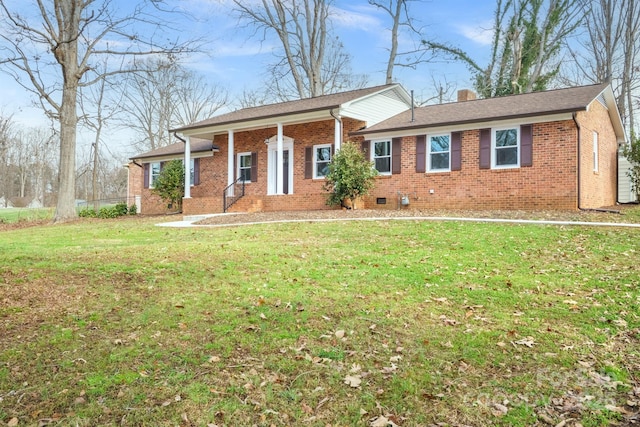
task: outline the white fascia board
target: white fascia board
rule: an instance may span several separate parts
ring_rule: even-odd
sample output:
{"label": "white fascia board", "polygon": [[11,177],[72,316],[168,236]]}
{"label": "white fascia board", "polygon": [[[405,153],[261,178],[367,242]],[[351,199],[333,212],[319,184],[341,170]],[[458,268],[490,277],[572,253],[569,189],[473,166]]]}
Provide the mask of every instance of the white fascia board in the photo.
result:
{"label": "white fascia board", "polygon": [[230,129],[235,133],[255,130],[259,129],[274,128],[281,122],[284,126],[288,125],[313,122],[332,119],[329,109],[323,110],[277,117],[273,117],[234,123],[230,123],[205,127],[198,129],[186,130],[182,133],[187,136],[205,139],[209,139],[213,140],[214,135],[227,134]]}
{"label": "white fascia board", "polygon": [[[620,113],[618,109],[614,94],[610,83],[601,93],[605,100],[608,111],[618,142],[627,142],[626,133],[622,121]],[[587,108],[589,109],[592,103],[597,101],[597,96],[589,105]]]}
{"label": "white fascia board", "polygon": [[[151,157],[147,157],[140,159],[135,159],[142,163],[150,163],[167,161],[180,159],[184,159],[185,155],[183,151],[183,153],[167,155]],[[190,158],[198,158],[213,157],[214,151],[206,151],[202,152],[191,152]]]}
{"label": "white fascia board", "polygon": [[399,137],[420,135],[445,133],[490,128],[517,126],[525,124],[530,124],[570,120],[572,120],[572,113],[563,113],[559,114],[530,117],[526,117],[504,120],[499,120],[450,125],[408,129],[404,129],[400,131],[394,131],[392,130],[379,133],[363,134],[365,140],[373,140],[388,139],[394,137]]}

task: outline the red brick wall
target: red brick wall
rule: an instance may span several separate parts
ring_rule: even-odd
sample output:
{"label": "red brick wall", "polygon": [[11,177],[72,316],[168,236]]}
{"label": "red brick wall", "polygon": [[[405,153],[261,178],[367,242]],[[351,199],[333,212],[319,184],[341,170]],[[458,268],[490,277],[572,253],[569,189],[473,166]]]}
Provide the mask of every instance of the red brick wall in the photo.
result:
{"label": "red brick wall", "polygon": [[[608,111],[598,101],[594,101],[588,111],[578,113],[577,120],[581,128],[581,142],[580,149],[581,165],[580,208],[595,208],[615,205],[617,197],[617,140],[609,118]],[[598,133],[599,160],[597,173],[593,167],[593,131]]]}
{"label": "red brick wall", "polygon": [[[235,206],[234,211],[244,207],[248,210],[257,205],[255,199],[260,199],[260,209],[265,211],[327,209],[325,202],[327,193],[322,188],[324,180],[304,179],[304,163],[305,147],[318,144],[334,143],[334,119],[304,124],[284,126],[282,134],[293,139],[293,179],[294,195],[266,196],[268,178],[267,164],[268,146],[264,143],[265,139],[270,138],[277,134],[277,127],[234,133],[234,153],[256,152],[258,157],[258,181],[245,184],[246,199]],[[221,149],[211,158],[203,158],[200,162],[200,185],[191,188],[191,199],[185,199],[183,203],[183,213],[188,214],[219,213],[223,210],[222,192],[227,185],[228,135],[218,135],[213,143]],[[343,119],[343,141],[349,140],[349,133],[363,127],[366,123],[351,119]]]}
{"label": "red brick wall", "polygon": [[135,200],[135,196],[140,196],[143,185],[143,168],[139,166],[132,162],[128,163],[128,192],[127,196],[129,203],[133,203],[133,200]]}
{"label": "red brick wall", "polygon": [[[400,207],[400,195],[407,195],[412,209],[475,209],[574,210],[578,208],[577,174],[577,128],[575,122],[570,120],[533,124],[533,166],[499,170],[479,169],[479,129],[462,132],[462,170],[442,173],[416,173],[415,136],[402,138],[402,174],[377,177],[374,191],[364,200],[365,208],[384,209],[396,209]],[[324,180],[304,179],[304,148],[315,144],[332,143],[334,138],[334,120],[327,120],[308,124],[284,126],[283,134],[294,139],[294,195],[267,196],[267,146],[263,141],[277,134],[277,127],[234,133],[234,152],[258,152],[258,173],[257,182],[246,184],[246,195],[232,210],[297,210],[326,209],[326,193],[322,188]],[[577,118],[581,126],[581,149],[582,195],[581,208],[591,208],[615,204],[615,159],[617,146],[615,137],[606,110],[596,101],[589,112],[579,113]],[[220,149],[214,156],[200,159],[200,185],[191,188],[191,199],[184,199],[183,209],[185,214],[216,213],[223,210],[222,193],[227,183],[227,135],[220,135],[213,141]],[[163,213],[167,208],[154,196],[150,196],[148,190],[142,190],[143,213]],[[594,173],[592,166],[592,130],[598,131],[600,151],[599,173]],[[345,118],[343,122],[343,140],[349,140],[349,132],[362,128],[365,123]],[[386,205],[377,205],[376,198],[386,198]]]}
{"label": "red brick wall", "polygon": [[[477,210],[500,209],[551,209],[571,210],[576,209],[576,129],[572,120],[533,125],[533,166],[510,169],[479,169],[479,130],[464,131],[462,135],[462,170],[440,173],[415,173],[415,137],[405,137],[402,141],[402,174],[378,177],[375,188],[366,201],[366,208],[385,208],[395,209],[399,207],[399,194],[409,196],[409,208],[420,209],[473,209]],[[376,205],[376,198],[386,198],[387,205]]]}

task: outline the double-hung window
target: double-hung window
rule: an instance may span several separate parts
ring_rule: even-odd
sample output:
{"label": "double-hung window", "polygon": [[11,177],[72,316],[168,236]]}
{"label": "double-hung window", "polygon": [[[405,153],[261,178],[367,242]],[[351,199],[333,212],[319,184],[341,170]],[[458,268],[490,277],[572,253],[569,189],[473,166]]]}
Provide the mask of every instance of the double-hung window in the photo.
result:
{"label": "double-hung window", "polygon": [[451,144],[451,138],[449,134],[442,135],[430,135],[428,138],[428,152],[427,157],[428,167],[428,171],[433,172],[449,171],[451,168],[450,164]]}
{"label": "double-hung window", "polygon": [[376,170],[382,175],[391,174],[391,141],[387,140],[388,141],[373,141],[373,159]]}
{"label": "double-hung window", "polygon": [[326,144],[322,145],[314,145],[314,178],[324,178],[328,173],[329,169],[329,165],[331,161],[331,144]]}
{"label": "double-hung window", "polygon": [[155,183],[159,176],[161,171],[161,162],[152,162],[151,164],[150,162],[149,173],[149,188],[153,188],[155,187]]}
{"label": "double-hung window", "polygon": [[238,153],[238,159],[237,163],[238,167],[238,176],[242,182],[248,183],[252,181],[251,173],[252,161],[252,153]]}
{"label": "double-hung window", "polygon": [[492,141],[492,166],[495,168],[503,168],[520,167],[520,141],[519,128],[515,127],[511,128],[494,129]]}
{"label": "double-hung window", "polygon": [[599,169],[599,151],[598,134],[595,130],[593,133],[593,171],[598,173]]}

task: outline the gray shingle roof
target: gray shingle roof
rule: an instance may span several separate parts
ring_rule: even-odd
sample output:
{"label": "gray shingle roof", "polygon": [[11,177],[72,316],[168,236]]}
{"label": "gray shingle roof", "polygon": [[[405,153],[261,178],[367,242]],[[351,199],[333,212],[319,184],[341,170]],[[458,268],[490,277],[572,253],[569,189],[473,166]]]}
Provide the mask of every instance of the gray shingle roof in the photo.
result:
{"label": "gray shingle roof", "polygon": [[[131,158],[131,160],[138,159],[142,159],[158,157],[173,156],[177,157],[184,154],[185,150],[185,144],[182,142],[178,142],[166,146],[137,155]],[[191,153],[195,153],[211,151],[218,151],[219,147],[213,144],[212,141],[192,138],[190,141],[190,149]]]}
{"label": "gray shingle roof", "polygon": [[492,98],[427,106],[414,109],[414,122],[411,121],[411,110],[407,111],[379,123],[369,128],[354,132],[354,135],[379,133],[393,131],[445,126],[517,118],[582,111],[607,88],[607,83],[594,85]]}
{"label": "gray shingle roof", "polygon": [[236,111],[220,115],[176,129],[171,130],[171,132],[178,132],[210,126],[236,123],[294,114],[324,110],[333,108],[337,108],[346,103],[378,92],[397,85],[393,84],[378,86],[339,93],[285,102],[254,107],[241,109]]}

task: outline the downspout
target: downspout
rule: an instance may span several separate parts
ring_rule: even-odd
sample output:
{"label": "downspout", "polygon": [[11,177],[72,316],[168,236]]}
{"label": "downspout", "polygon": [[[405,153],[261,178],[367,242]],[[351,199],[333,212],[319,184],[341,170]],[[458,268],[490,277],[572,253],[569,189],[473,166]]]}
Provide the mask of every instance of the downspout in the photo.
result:
{"label": "downspout", "polygon": [[174,137],[176,137],[176,138],[184,143],[186,143],[186,140],[178,135],[177,132],[174,132]]}
{"label": "downspout", "polygon": [[573,120],[576,125],[577,131],[577,193],[578,209],[582,211],[585,210],[581,206],[581,127],[577,120],[577,114],[575,111],[572,115]]}

